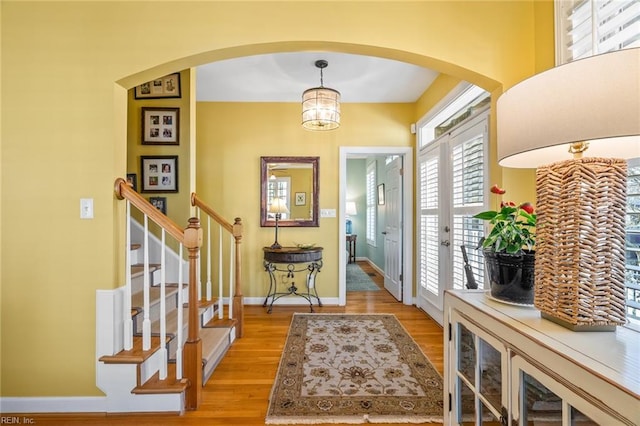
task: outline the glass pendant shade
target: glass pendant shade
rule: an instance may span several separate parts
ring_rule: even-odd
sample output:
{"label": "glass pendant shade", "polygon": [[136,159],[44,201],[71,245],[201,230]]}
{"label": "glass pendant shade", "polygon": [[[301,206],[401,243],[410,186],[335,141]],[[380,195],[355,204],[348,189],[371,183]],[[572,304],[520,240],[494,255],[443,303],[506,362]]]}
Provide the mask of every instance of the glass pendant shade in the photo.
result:
{"label": "glass pendant shade", "polygon": [[330,130],[338,128],[340,124],[340,93],[334,89],[319,87],[306,90],[302,96],[302,124],[304,128],[311,130]]}
{"label": "glass pendant shade", "polygon": [[320,87],[311,88],[303,92],[302,97],[302,125],[305,129],[312,130],[332,130],[340,127],[340,93],[336,90],[329,88],[323,87],[323,75],[322,70],[329,64],[324,60],[318,60],[315,64],[320,70]]}

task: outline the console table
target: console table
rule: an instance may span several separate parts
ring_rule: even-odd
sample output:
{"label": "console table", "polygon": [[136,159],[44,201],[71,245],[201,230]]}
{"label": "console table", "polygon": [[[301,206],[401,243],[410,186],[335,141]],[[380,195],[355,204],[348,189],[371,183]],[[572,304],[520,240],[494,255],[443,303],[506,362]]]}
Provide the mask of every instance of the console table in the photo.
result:
{"label": "console table", "polygon": [[[316,276],[322,266],[322,247],[315,247],[306,249],[295,247],[284,247],[276,249],[268,247],[263,247],[264,257],[263,264],[270,279],[270,284],[268,293],[263,304],[264,307],[269,306],[267,313],[272,313],[273,303],[283,296],[296,295],[309,301],[310,311],[313,312],[313,298],[317,300],[318,306],[323,306],[318,296],[316,286]],[[296,273],[306,272],[303,285],[306,286],[306,291],[300,291],[296,283]],[[277,291],[280,283],[280,288],[285,291]]]}
{"label": "console table", "polygon": [[357,235],[355,234],[347,234],[346,237],[347,248],[349,253],[348,263],[354,263],[356,260],[356,245]]}
{"label": "console table", "polygon": [[566,426],[573,425],[631,426],[640,425],[640,333],[624,326],[609,332],[575,332],[542,318],[536,308],[509,305],[492,300],[481,290],[450,290],[445,292],[445,372],[444,425],[477,424],[527,425],[538,424]]}

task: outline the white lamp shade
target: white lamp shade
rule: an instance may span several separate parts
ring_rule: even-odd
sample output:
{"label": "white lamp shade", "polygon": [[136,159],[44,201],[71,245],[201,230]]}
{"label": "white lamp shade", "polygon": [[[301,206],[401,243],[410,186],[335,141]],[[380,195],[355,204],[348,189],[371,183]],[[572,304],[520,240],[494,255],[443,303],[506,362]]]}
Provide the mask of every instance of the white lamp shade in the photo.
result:
{"label": "white lamp shade", "polygon": [[589,148],[583,155],[591,157],[619,158],[623,159],[640,157],[640,47],[598,55],[559,66],[536,75],[510,88],[497,100],[497,147],[499,164],[506,167],[525,168],[535,168],[541,165],[572,158],[568,150],[571,143],[589,141]]}
{"label": "white lamp shade", "polygon": [[346,204],[346,215],[353,216],[357,215],[356,203],[353,201],[348,201]]}
{"label": "white lamp shade", "polygon": [[280,198],[273,198],[268,211],[275,214],[289,213],[289,211],[286,205],[285,201]]}

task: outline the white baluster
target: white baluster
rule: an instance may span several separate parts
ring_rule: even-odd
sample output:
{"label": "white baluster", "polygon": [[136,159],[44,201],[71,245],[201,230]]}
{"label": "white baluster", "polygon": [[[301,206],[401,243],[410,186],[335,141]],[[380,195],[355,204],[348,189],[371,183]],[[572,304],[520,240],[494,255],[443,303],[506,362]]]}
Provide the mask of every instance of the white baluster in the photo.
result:
{"label": "white baluster", "polygon": [[223,251],[222,249],[223,245],[222,241],[224,233],[223,230],[222,225],[219,225],[218,251],[218,266],[219,264],[218,273],[218,291],[219,295],[218,306],[218,313],[219,319],[223,319],[224,315],[223,310],[224,305],[223,298]]}
{"label": "white baluster", "polygon": [[148,217],[145,213],[144,218],[144,284],[143,295],[144,299],[143,306],[144,313],[143,326],[143,350],[149,350],[151,347],[151,324],[149,310],[150,310],[149,303],[150,282],[149,259],[149,240]]}
{"label": "white baluster", "polygon": [[207,215],[207,280],[206,287],[207,301],[212,301],[212,293],[211,270],[211,217]]}
{"label": "white baluster", "polygon": [[233,318],[233,299],[235,288],[235,246],[234,248],[235,239],[230,234],[230,256],[229,279],[229,291],[228,314],[228,318],[231,319]]}
{"label": "white baluster", "polygon": [[176,357],[176,379],[179,380],[182,378],[182,367],[183,335],[183,307],[184,303],[183,296],[183,245],[180,243],[179,250],[178,279],[178,289],[179,287],[178,298],[177,333],[176,339],[178,343]]}
{"label": "white baluster", "polygon": [[161,258],[160,267],[161,269],[160,296],[160,351],[161,363],[159,373],[159,378],[162,380],[166,379],[167,375],[167,367],[168,357],[166,345],[166,276],[166,247],[165,238],[166,232],[163,227],[161,235],[161,239],[162,243],[161,248]]}
{"label": "white baluster", "polygon": [[123,320],[124,328],[123,333],[125,350],[131,350],[133,346],[133,322],[131,314],[131,297],[132,292],[131,287],[131,229],[130,220],[131,222],[130,208],[130,203],[127,199],[126,204],[126,249],[125,272],[125,283],[123,307]]}

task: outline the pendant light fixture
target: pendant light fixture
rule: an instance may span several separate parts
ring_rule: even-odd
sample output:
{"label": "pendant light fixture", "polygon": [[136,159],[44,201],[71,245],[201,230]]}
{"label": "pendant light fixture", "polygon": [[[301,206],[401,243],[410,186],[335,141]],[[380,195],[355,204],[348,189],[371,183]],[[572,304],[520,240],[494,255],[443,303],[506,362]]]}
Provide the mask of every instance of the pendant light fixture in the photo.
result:
{"label": "pendant light fixture", "polygon": [[340,124],[340,93],[336,90],[323,87],[323,69],[328,66],[327,60],[317,60],[314,65],[320,69],[320,87],[311,88],[303,92],[302,99],[302,125],[305,129],[312,130],[332,130],[338,128]]}

